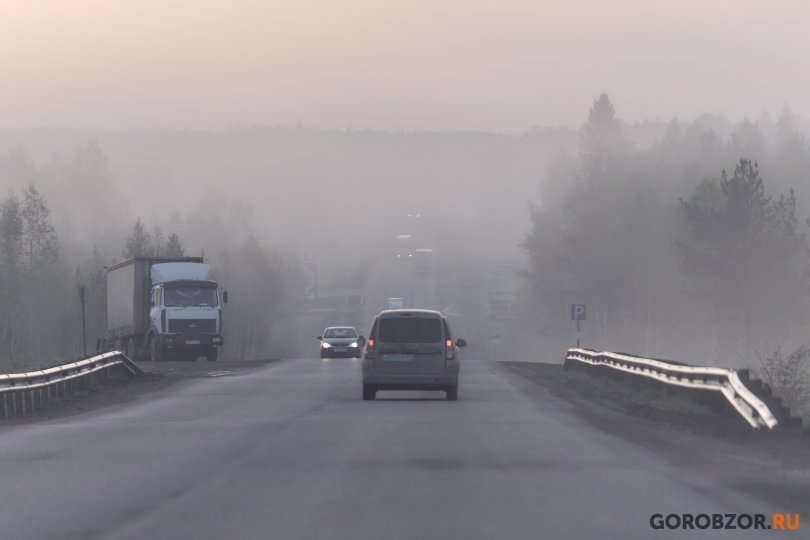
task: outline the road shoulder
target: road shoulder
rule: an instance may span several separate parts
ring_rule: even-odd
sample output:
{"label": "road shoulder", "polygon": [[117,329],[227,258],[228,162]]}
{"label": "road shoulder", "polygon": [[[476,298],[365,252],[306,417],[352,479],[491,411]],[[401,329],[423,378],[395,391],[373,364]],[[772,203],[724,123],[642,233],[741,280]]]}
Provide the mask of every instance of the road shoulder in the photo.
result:
{"label": "road shoulder", "polygon": [[150,399],[168,392],[174,391],[177,385],[200,379],[243,375],[253,370],[280,363],[279,359],[250,361],[226,361],[211,363],[203,361],[191,362],[176,361],[153,363],[146,362],[137,364],[145,372],[137,375],[126,373],[117,374],[107,379],[95,382],[88,388],[52,402],[48,408],[28,416],[6,420],[0,420],[0,426],[26,425],[71,417],[76,415],[102,412],[116,406],[120,406],[144,399]]}
{"label": "road shoulder", "polygon": [[707,434],[704,426],[690,426],[679,417],[671,422],[659,414],[653,419],[645,416],[645,411],[627,411],[581,393],[566,383],[561,364],[546,364],[534,362],[500,362],[496,363],[515,386],[532,399],[541,400],[543,405],[551,404],[574,415],[599,430],[642,447],[671,463],[695,481],[717,483],[733,491],[742,491],[768,501],[789,511],[810,513],[810,438],[797,432],[783,433],[762,433],[732,429]]}

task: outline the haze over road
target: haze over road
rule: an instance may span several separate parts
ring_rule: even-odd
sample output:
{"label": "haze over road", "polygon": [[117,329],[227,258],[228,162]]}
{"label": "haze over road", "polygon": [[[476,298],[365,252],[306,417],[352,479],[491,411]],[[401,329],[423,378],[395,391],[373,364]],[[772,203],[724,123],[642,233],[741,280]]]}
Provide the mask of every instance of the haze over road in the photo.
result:
{"label": "haze over road", "polygon": [[[532,398],[520,390],[521,381],[496,363],[464,359],[459,402],[446,402],[441,392],[379,392],[377,401],[361,402],[359,364],[351,360],[317,360],[299,359],[234,376],[188,381],[130,403],[79,416],[27,426],[7,427],[0,432],[1,520],[3,538],[353,538],[667,538],[671,533],[650,530],[648,519],[655,512],[772,512],[767,503],[711,487],[711,481],[693,479],[641,447],[597,430],[566,410],[563,402],[542,391]],[[740,536],[741,531],[695,531],[701,537]],[[745,531],[745,538],[761,536],[755,531]]]}

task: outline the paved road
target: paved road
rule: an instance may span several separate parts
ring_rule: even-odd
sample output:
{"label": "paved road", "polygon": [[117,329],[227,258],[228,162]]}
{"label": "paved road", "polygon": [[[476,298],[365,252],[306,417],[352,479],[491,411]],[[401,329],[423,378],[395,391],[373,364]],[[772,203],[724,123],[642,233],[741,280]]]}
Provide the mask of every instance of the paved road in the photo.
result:
{"label": "paved road", "polygon": [[[3,538],[189,538],[356,539],[669,538],[669,533],[649,529],[649,515],[655,512],[771,512],[766,503],[738,494],[713,490],[710,482],[688,477],[644,449],[589,427],[548,394],[529,397],[518,389],[519,380],[497,364],[465,359],[459,402],[446,402],[440,392],[379,393],[377,402],[360,400],[359,365],[353,360],[289,360],[248,373],[183,382],[134,402],[47,423],[5,428],[0,433],[0,532]],[[757,532],[729,531],[729,537],[758,538]],[[692,538],[716,538],[718,531],[694,531]]]}

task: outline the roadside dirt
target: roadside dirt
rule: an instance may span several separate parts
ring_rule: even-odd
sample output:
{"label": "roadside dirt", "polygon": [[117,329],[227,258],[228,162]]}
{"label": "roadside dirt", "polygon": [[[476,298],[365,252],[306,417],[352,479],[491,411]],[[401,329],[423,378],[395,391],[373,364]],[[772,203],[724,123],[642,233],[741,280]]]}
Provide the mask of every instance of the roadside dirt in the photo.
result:
{"label": "roadside dirt", "polygon": [[627,402],[611,402],[609,395],[589,395],[571,384],[571,379],[566,377],[561,365],[530,362],[500,362],[505,369],[519,377],[516,386],[530,396],[546,391],[563,401],[567,409],[598,429],[646,448],[665,458],[683,472],[685,478],[698,485],[719,483],[735,491],[743,491],[770,502],[786,511],[810,514],[810,433],[806,430],[760,432],[736,426],[726,429],[718,429],[718,417],[693,411],[678,411],[669,416],[658,407],[628,407]]}
{"label": "roadside dirt", "polygon": [[98,411],[111,406],[134,401],[148,394],[161,391],[181,382],[197,378],[208,378],[230,376],[281,361],[278,358],[269,360],[208,362],[204,361],[172,361],[155,363],[139,362],[138,366],[145,372],[139,375],[119,374],[105,381],[96,383],[90,388],[51,403],[50,407],[30,416],[8,420],[0,420],[0,425],[21,425],[67,417],[91,411]]}

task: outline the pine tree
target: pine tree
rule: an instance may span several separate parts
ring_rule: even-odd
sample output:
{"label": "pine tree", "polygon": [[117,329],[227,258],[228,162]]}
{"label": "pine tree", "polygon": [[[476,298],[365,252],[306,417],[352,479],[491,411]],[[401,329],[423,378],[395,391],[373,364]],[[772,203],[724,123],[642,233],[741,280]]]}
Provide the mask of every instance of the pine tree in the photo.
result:
{"label": "pine tree", "polygon": [[628,145],[622,133],[621,124],[616,117],[614,108],[607,94],[603,93],[594,103],[589,112],[587,123],[582,127],[580,138],[580,149],[583,159],[583,174],[586,180],[606,181],[605,175],[609,174],[617,158],[626,152]]}
{"label": "pine tree", "polygon": [[795,195],[791,192],[775,200],[767,194],[757,163],[741,158],[731,177],[723,170],[720,181],[705,181],[690,199],[680,201],[682,218],[685,228],[679,243],[684,269],[709,285],[703,296],[712,302],[716,311],[741,330],[749,349],[753,348],[762,325],[777,322],[785,329],[792,324],[805,320],[801,299],[806,291],[802,278],[802,267],[806,264],[807,248],[805,235],[799,231]]}
{"label": "pine tree", "polygon": [[169,236],[165,246],[164,252],[165,256],[170,257],[180,257],[184,256],[184,249],[182,245],[178,235],[175,233],[171,233]]}
{"label": "pine tree", "polygon": [[0,205],[0,268],[7,274],[16,271],[22,251],[22,242],[23,226],[20,203],[14,194],[10,194]]}
{"label": "pine tree", "polygon": [[10,194],[0,205],[0,304],[2,308],[0,312],[0,362],[9,362],[14,360],[18,351],[20,342],[18,332],[19,323],[18,316],[21,297],[20,283],[23,227],[21,204],[14,194]]}
{"label": "pine tree", "polygon": [[56,231],[50,220],[50,211],[44,198],[32,183],[25,190],[20,214],[22,225],[22,267],[25,271],[21,274],[20,289],[22,293],[19,317],[20,329],[19,338],[28,359],[43,358],[59,350],[60,332],[64,326],[60,317],[63,312],[54,306],[63,305],[62,296],[65,290],[60,280],[60,269],[57,264],[59,249]]}
{"label": "pine tree", "polygon": [[155,254],[150,234],[146,232],[143,223],[139,217],[134,224],[132,233],[126,241],[125,248],[122,252],[122,258],[127,259],[137,257],[153,256]]}

